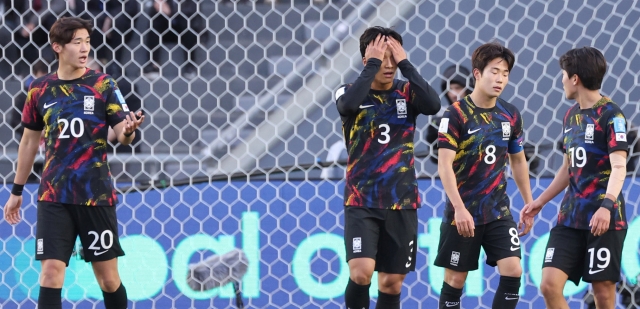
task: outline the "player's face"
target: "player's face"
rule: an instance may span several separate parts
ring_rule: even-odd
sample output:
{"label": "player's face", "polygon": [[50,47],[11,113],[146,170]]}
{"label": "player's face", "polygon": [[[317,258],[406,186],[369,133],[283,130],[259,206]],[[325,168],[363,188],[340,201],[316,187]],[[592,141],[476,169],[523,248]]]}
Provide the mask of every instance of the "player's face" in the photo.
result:
{"label": "player's face", "polygon": [[68,65],[75,69],[81,69],[86,67],[88,62],[90,49],[91,49],[90,42],[90,37],[88,31],[85,29],[79,29],[75,31],[73,39],[70,42],[59,48],[59,56],[61,65]]}
{"label": "player's face", "polygon": [[378,72],[375,77],[372,87],[373,89],[382,90],[386,90],[391,88],[396,72],[397,68],[397,64],[394,58],[393,58],[391,50],[388,47],[385,52],[384,59],[382,60],[382,64]]}
{"label": "player's face", "polygon": [[575,77],[569,78],[568,73],[564,70],[562,70],[562,83],[566,98],[571,100],[575,99],[577,91],[574,81]]}
{"label": "player's face", "polygon": [[493,98],[499,96],[507,85],[509,78],[509,71],[507,62],[501,58],[496,58],[488,63],[481,75],[478,69],[474,69],[474,75],[476,79],[476,84],[474,89],[478,89],[487,96]]}

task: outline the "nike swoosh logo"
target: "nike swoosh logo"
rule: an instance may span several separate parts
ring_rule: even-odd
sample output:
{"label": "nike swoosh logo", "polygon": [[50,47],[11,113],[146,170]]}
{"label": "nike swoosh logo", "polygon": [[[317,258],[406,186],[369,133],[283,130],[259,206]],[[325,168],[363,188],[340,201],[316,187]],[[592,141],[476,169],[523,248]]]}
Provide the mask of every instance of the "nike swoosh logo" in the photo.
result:
{"label": "nike swoosh logo", "polygon": [[97,256],[101,255],[107,252],[109,250],[106,250],[101,252],[95,251],[94,250],[94,255]]}
{"label": "nike swoosh logo", "polygon": [[360,109],[364,109],[369,107],[373,107],[375,105],[360,105],[359,107]]}
{"label": "nike swoosh logo", "polygon": [[519,299],[519,297],[505,297],[505,300],[515,300]]}
{"label": "nike swoosh logo", "polygon": [[45,109],[46,109],[58,103],[56,102],[54,102],[49,104],[45,103],[43,107]]}
{"label": "nike swoosh logo", "polygon": [[411,266],[411,262],[407,262],[405,265],[406,268],[409,268]]}
{"label": "nike swoosh logo", "polygon": [[572,130],[572,128],[567,128],[569,129],[566,129],[565,128],[564,133],[566,133]]}
{"label": "nike swoosh logo", "polygon": [[477,128],[479,129],[473,130],[469,129],[468,132],[468,134],[472,134],[481,130],[481,128]]}
{"label": "nike swoosh logo", "polygon": [[589,274],[593,274],[603,271],[604,269],[595,270],[595,271],[590,269],[589,272]]}
{"label": "nike swoosh logo", "polygon": [[448,307],[453,307],[459,305],[459,302],[447,302],[449,301],[445,302],[447,308]]}
{"label": "nike swoosh logo", "polygon": [[512,247],[514,246],[510,247],[511,252],[512,251],[515,251],[521,248],[519,247]]}

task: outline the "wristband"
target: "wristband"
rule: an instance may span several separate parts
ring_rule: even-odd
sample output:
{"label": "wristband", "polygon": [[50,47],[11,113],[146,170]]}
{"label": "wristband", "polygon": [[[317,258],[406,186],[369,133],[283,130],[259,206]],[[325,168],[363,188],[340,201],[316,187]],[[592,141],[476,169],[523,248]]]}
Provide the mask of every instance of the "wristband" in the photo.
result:
{"label": "wristband", "polygon": [[614,201],[608,198],[604,198],[604,199],[602,202],[600,207],[607,209],[612,212],[613,212],[614,205]]}
{"label": "wristband", "polygon": [[135,132],[132,132],[128,134],[127,134],[123,132],[123,134],[125,137],[129,137]]}
{"label": "wristband", "polygon": [[24,185],[16,184],[14,183],[12,188],[11,190],[11,194],[18,196],[22,196],[24,187]]}

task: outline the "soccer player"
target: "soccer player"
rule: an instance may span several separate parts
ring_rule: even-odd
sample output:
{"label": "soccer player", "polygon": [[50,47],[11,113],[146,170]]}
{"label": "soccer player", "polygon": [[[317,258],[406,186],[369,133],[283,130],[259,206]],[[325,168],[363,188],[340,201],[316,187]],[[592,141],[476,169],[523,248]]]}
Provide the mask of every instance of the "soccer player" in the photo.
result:
{"label": "soccer player", "polygon": [[[417,245],[417,212],[420,202],[414,166],[414,149],[413,142],[417,116],[421,114],[430,115],[437,113],[440,107],[440,100],[434,89],[423,79],[415,68],[407,59],[400,34],[390,28],[372,27],[365,30],[360,39],[360,48],[364,69],[354,83],[341,86],[335,93],[337,108],[341,116],[348,159],[344,197],[345,211],[345,243],[350,274],[345,294],[346,307],[352,309],[369,308],[369,286],[374,270],[378,270],[379,292],[376,308],[394,309],[399,308],[402,283],[407,273],[415,269]],[[408,81],[394,79],[398,67]]]}
{"label": "soccer player", "polygon": [[557,224],[550,233],[543,265],[541,289],[548,309],[569,308],[563,294],[563,289],[568,279],[578,285],[581,279],[592,284],[597,308],[615,308],[615,295],[616,282],[620,280],[622,250],[628,227],[625,212],[625,202],[621,192],[626,173],[627,143],[627,121],[620,107],[609,98],[599,93],[607,66],[605,58],[599,50],[590,47],[569,50],[559,60],[562,71],[562,82],[566,98],[577,102],[567,111],[563,121],[563,141],[564,161],[550,185],[537,199],[523,208],[523,215],[530,219],[538,213],[544,205],[561,192],[567,190],[561,203]]}
{"label": "soccer player", "polygon": [[24,131],[19,148],[19,160],[11,194],[4,208],[4,218],[11,224],[17,224],[20,220],[23,187],[35,158],[42,129],[45,137],[45,163],[37,198],[36,259],[41,261],[40,288],[38,303],[39,309],[61,309],[61,291],[65,274],[76,239],[79,234],[84,250],[84,260],[91,262],[98,283],[103,292],[105,307],[109,309],[127,309],[127,293],[121,282],[117,267],[117,257],[124,254],[119,242],[115,206],[117,199],[107,161],[107,134],[109,125],[113,128],[121,144],[128,144],[133,140],[135,131],[145,119],[141,114],[136,115],[129,110],[115,82],[110,76],[86,68],[90,47],[91,22],[78,18],[73,17],[58,19],[50,29],[50,41],[59,61],[58,70],[37,79],[31,84],[23,112],[22,122]]}
{"label": "soccer player", "polygon": [[513,177],[525,203],[532,201],[527,162],[523,150],[523,120],[517,108],[498,97],[508,84],[510,72],[516,59],[511,50],[495,41],[479,46],[472,55],[472,73],[476,81],[474,92],[448,107],[439,125],[438,158],[438,169],[447,197],[438,250],[434,265],[445,268],[445,276],[439,302],[439,308],[459,308],[462,291],[468,272],[477,269],[481,246],[485,251],[488,265],[497,266],[501,276],[491,308],[507,309],[516,307],[519,297],[520,278],[522,273],[520,262],[521,250],[519,237],[529,232],[533,220],[516,225],[510,209],[510,203],[506,190],[506,163],[510,161]]}

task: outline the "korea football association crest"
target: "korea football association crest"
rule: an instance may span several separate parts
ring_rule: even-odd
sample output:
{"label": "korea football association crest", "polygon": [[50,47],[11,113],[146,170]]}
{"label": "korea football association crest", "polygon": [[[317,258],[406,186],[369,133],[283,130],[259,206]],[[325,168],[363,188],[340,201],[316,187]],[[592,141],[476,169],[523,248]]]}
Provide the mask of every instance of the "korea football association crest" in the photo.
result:
{"label": "korea football association crest", "polygon": [[407,107],[406,100],[404,99],[396,99],[397,117],[400,118],[406,118],[407,116]]}
{"label": "korea football association crest", "polygon": [[87,114],[93,114],[93,113],[95,106],[95,100],[94,96],[84,96],[84,113]]}
{"label": "korea football association crest", "polygon": [[588,124],[586,125],[585,136],[585,142],[588,143],[593,143],[594,137],[594,128],[595,128],[594,124]]}
{"label": "korea football association crest", "polygon": [[503,140],[508,140],[511,136],[511,124],[508,122],[502,122],[502,128]]}

